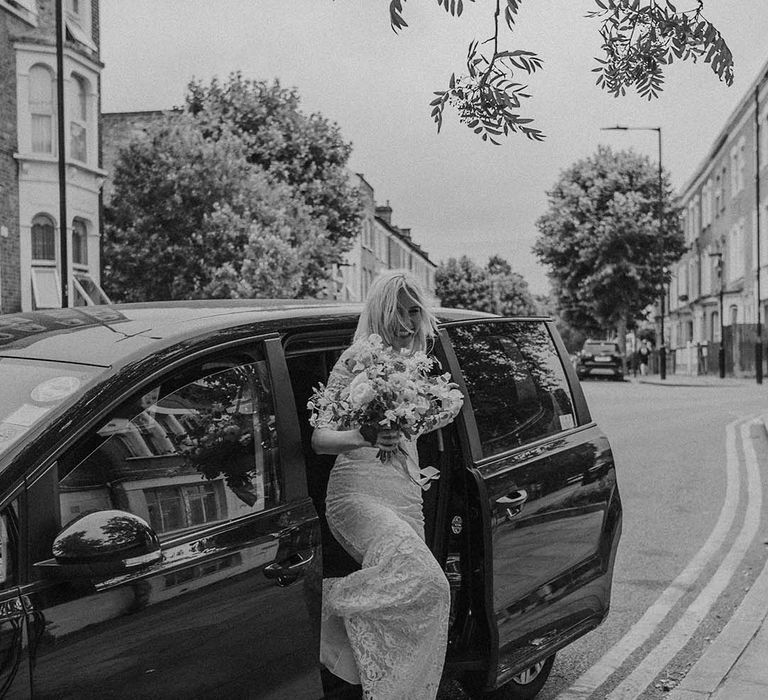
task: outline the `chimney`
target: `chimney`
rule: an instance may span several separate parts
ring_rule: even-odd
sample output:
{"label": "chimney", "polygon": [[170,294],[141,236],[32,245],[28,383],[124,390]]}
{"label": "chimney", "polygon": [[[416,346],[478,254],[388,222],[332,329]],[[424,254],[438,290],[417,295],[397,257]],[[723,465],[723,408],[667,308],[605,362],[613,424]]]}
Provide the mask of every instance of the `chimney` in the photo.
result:
{"label": "chimney", "polygon": [[410,241],[412,237],[411,234],[411,228],[400,228],[398,229],[401,235],[406,239]]}
{"label": "chimney", "polygon": [[387,224],[391,226],[392,209],[390,205],[389,200],[388,199],[385,206],[377,205],[375,211],[376,216],[384,220]]}

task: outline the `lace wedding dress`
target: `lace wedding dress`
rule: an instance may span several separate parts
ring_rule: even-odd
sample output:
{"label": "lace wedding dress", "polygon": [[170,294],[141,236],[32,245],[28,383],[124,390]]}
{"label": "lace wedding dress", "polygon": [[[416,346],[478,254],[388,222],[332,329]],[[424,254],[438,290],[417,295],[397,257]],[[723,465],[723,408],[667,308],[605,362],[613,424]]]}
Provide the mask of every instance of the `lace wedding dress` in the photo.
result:
{"label": "lace wedding dress", "polygon": [[[422,501],[416,446],[413,440],[402,443],[406,452],[385,463],[379,461],[376,447],[362,447],[338,456],[329,479],[326,502],[329,527],[342,545],[361,565],[361,569],[345,577],[326,579],[323,584],[323,607],[321,637],[321,662],[332,672],[350,683],[361,684],[365,700],[428,700],[436,696],[443,668],[446,647],[450,594],[444,573],[425,543]],[[347,351],[334,367],[328,383],[351,381],[353,376],[346,365]]]}

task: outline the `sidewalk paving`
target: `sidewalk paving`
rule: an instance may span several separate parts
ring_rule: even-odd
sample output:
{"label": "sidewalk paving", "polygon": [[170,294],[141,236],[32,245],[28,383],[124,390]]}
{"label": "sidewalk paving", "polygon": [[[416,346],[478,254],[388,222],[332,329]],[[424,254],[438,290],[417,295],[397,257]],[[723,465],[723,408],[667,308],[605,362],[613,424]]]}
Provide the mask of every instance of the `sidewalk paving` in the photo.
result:
{"label": "sidewalk paving", "polygon": [[738,387],[750,384],[756,384],[755,378],[730,377],[720,378],[719,376],[707,375],[695,375],[667,374],[666,379],[662,381],[658,374],[643,377],[638,374],[637,376],[627,375],[630,381],[645,384],[650,384],[664,386],[707,387],[713,388],[732,387]]}
{"label": "sidewalk paving", "polygon": [[[764,567],[732,617],[720,633],[690,670],[678,687],[666,696],[669,700],[766,700],[768,696],[768,562]],[[768,432],[767,416],[763,416],[763,422]]]}

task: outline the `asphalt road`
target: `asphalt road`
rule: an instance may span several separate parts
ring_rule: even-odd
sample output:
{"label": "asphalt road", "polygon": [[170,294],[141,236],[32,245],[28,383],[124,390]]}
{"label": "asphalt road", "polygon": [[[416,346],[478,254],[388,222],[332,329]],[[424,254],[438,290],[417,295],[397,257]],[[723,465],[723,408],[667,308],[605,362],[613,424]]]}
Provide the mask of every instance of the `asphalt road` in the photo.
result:
{"label": "asphalt road", "polygon": [[768,520],[760,501],[768,503],[768,475],[761,477],[759,465],[768,463],[768,442],[763,424],[751,424],[750,419],[768,413],[768,386],[746,382],[736,387],[687,387],[589,381],[583,384],[592,413],[611,441],[617,466],[617,474],[624,507],[624,527],[615,570],[611,612],[602,626],[559,653],[549,681],[537,699],[544,700],[661,698],[679,682],[704,649],[729,619],[767,557]]}

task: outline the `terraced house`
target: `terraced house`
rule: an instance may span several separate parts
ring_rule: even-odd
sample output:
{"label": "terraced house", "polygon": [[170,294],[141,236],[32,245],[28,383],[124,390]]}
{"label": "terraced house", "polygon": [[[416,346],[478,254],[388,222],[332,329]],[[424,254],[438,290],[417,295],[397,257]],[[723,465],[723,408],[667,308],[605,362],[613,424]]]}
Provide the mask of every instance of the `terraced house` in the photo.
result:
{"label": "terraced house", "polygon": [[683,210],[687,252],[671,271],[671,280],[668,290],[667,343],[674,372],[691,374],[718,373],[718,349],[723,343],[726,373],[741,376],[755,375],[755,347],[759,322],[764,325],[768,288],[766,270],[768,259],[768,109],[768,65],[767,61],[726,122],[706,157],[681,190],[679,202]]}
{"label": "terraced house", "polygon": [[[103,302],[99,279],[100,189],[106,172],[99,168],[99,105],[101,64],[99,50],[99,0],[64,0],[62,10],[62,72],[59,76],[56,43],[56,16],[54,0],[0,0],[0,312],[61,307],[61,241],[66,240],[70,306]],[[63,113],[65,176],[64,199],[66,207],[65,236],[61,236],[58,100],[59,79],[64,92]]]}

